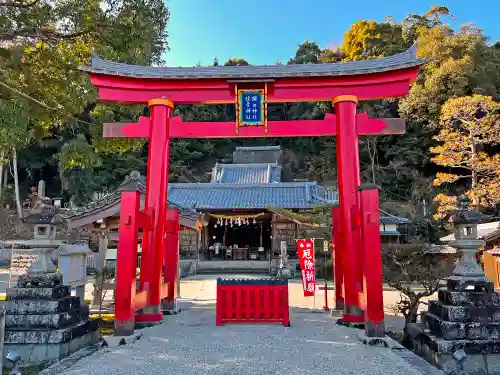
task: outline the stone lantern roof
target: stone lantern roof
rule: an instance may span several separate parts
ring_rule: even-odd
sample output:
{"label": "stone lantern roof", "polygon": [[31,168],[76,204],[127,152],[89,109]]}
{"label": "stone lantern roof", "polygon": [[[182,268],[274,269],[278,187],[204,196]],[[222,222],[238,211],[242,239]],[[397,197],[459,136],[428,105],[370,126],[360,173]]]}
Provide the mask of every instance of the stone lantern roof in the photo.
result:
{"label": "stone lantern roof", "polygon": [[39,206],[31,210],[31,212],[25,217],[21,220],[25,223],[35,225],[52,225],[56,226],[65,224],[65,220],[56,212],[56,208],[50,203],[50,199],[43,199]]}
{"label": "stone lantern roof", "polygon": [[448,222],[455,224],[453,225],[474,224],[479,224],[484,223],[489,221],[491,217],[480,212],[479,211],[469,210],[469,199],[463,194],[458,197],[458,209],[451,214],[448,218]]}

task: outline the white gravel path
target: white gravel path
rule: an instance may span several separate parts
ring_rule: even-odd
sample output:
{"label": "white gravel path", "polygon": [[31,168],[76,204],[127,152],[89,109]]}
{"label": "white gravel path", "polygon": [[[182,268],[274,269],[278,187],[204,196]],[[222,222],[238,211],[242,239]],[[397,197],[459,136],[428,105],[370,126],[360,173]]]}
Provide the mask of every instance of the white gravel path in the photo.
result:
{"label": "white gravel path", "polygon": [[333,319],[326,314],[313,312],[303,309],[292,309],[292,325],[289,329],[279,325],[226,325],[222,327],[215,327],[215,313],[213,301],[208,300],[200,301],[183,301],[180,306],[186,308],[179,315],[165,317],[163,324],[143,330],[144,336],[136,342],[113,350],[104,349],[82,360],[60,375],[86,375],[90,374],[117,375],[152,375],[159,374],[194,375],[246,375],[274,374],[301,375],[322,375],[326,374],[349,375],[422,375],[389,349],[378,347],[366,347],[356,339],[356,330],[335,325]]}

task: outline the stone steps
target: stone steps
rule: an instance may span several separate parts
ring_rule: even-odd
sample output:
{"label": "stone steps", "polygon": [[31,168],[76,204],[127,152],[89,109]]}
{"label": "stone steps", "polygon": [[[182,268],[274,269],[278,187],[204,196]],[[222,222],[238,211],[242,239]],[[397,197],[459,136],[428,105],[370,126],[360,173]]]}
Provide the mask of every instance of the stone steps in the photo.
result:
{"label": "stone steps", "polygon": [[14,330],[18,330],[40,328],[55,329],[76,324],[89,319],[89,311],[88,307],[80,307],[69,311],[50,314],[24,314],[6,315],[6,326]]}
{"label": "stone steps", "polygon": [[81,307],[79,298],[75,296],[64,297],[56,300],[36,299],[22,299],[10,300],[7,294],[7,301],[5,305],[6,313],[7,315],[32,314],[50,314],[70,311]]}
{"label": "stone steps", "polygon": [[453,322],[500,322],[500,309],[490,306],[461,306],[445,305],[437,301],[429,301],[428,308],[428,312],[446,321]]}
{"label": "stone steps", "polygon": [[45,287],[11,288],[7,290],[5,303],[3,303],[6,313],[5,338],[5,351],[13,350],[20,354],[22,365],[32,365],[60,359],[78,350],[89,343],[98,339],[100,334],[99,325],[99,320],[90,319],[88,306],[82,305],[79,298],[71,295],[70,286],[56,286],[54,287]]}
{"label": "stone steps", "polygon": [[39,287],[31,288],[8,288],[6,291],[6,299],[9,300],[25,299],[48,300],[53,300],[71,296],[71,288],[68,286],[59,286],[52,288],[43,288]]}

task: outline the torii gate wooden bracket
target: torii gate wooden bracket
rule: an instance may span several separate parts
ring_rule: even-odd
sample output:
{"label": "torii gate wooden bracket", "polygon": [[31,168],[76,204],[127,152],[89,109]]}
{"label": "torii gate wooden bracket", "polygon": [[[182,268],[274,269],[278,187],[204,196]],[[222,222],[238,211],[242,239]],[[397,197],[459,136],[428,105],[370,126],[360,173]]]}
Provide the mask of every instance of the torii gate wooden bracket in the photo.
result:
{"label": "torii gate wooden bracket", "polygon": [[[240,127],[236,133],[236,122],[184,122],[180,116],[169,118],[169,138],[236,138],[279,137],[299,137],[336,136],[336,118],[335,114],[326,113],[324,120],[268,121],[267,126],[267,135],[264,126],[248,126]],[[358,136],[388,135],[405,134],[405,120],[400,118],[369,118],[367,113],[356,114],[356,131]],[[138,122],[126,123],[105,123],[103,127],[103,137],[108,138],[149,138],[151,119],[147,117],[141,116]]]}

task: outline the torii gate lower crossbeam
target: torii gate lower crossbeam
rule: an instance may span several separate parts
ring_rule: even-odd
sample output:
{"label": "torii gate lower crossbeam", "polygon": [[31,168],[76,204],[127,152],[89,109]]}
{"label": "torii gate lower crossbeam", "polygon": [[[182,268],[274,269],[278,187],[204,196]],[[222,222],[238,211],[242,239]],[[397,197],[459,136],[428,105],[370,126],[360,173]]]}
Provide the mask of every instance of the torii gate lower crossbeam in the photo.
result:
{"label": "torii gate lower crossbeam", "polygon": [[[182,122],[179,117],[170,117],[175,105],[168,99],[156,99],[149,102],[151,113],[150,117],[141,117],[138,123],[105,124],[104,137],[149,137],[149,153],[146,190],[146,210],[151,210],[153,223],[143,242],[143,254],[140,278],[141,289],[148,289],[148,300],[141,321],[159,321],[161,316],[161,268],[163,261],[166,227],[165,218],[167,202],[169,144],[171,138],[188,137],[220,138],[258,136],[276,137],[329,136],[337,136],[338,187],[340,200],[338,217],[340,218],[335,258],[343,261],[335,263],[335,275],[342,278],[343,290],[342,294],[344,311],[343,318],[344,322],[361,323],[364,318],[363,303],[359,297],[363,290],[363,275],[361,253],[360,219],[359,178],[358,136],[366,135],[401,134],[405,123],[400,119],[369,119],[366,114],[356,114],[357,97],[351,95],[334,97],[335,115],[327,114],[324,120],[284,121],[269,122],[267,128],[255,126],[238,127],[233,123],[200,123]],[[174,272],[167,272],[165,276],[165,283],[175,285]]]}

